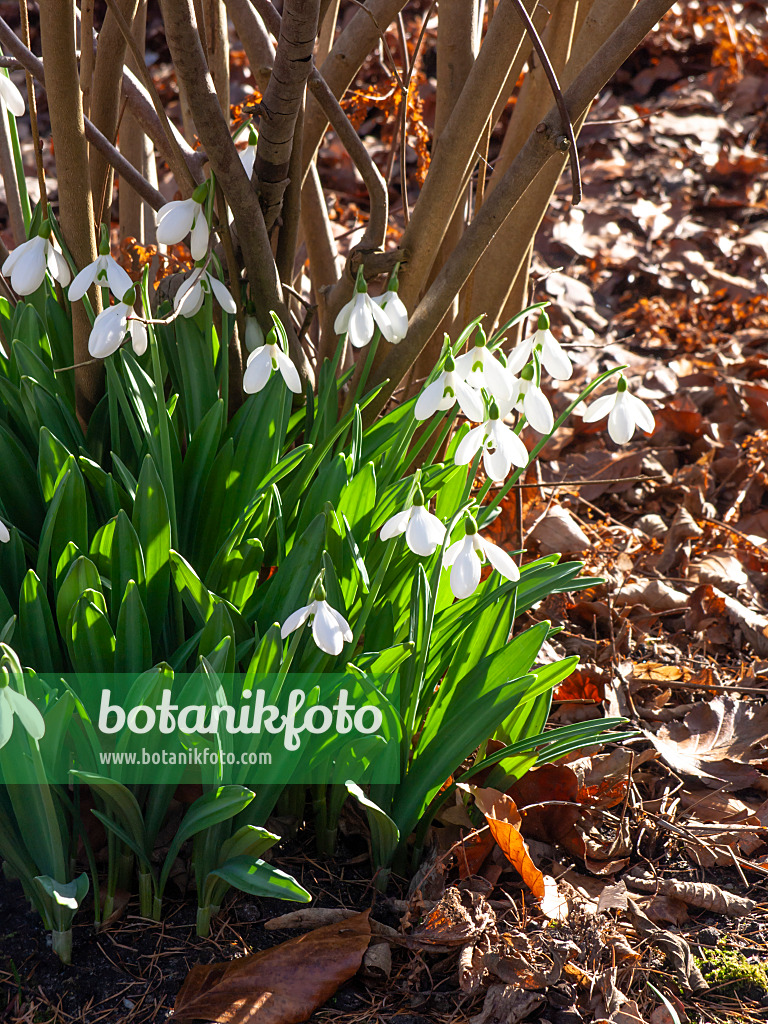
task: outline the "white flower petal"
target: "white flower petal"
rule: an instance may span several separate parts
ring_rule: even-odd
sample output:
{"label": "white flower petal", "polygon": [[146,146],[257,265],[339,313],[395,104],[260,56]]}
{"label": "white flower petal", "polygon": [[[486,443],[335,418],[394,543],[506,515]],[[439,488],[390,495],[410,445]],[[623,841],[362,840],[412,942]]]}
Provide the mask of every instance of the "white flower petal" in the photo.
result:
{"label": "white flower petal", "polygon": [[38,236],[17,248],[18,256],[13,265],[11,276],[11,283],[14,290],[21,295],[29,295],[38,289],[42,284],[45,277],[47,258],[46,244],[44,239]]}
{"label": "white flower petal", "polygon": [[304,606],[289,615],[281,629],[281,637],[284,639],[292,632],[299,628],[315,610],[316,602],[312,602],[310,605]]}
{"label": "white flower petal", "polygon": [[536,331],[542,345],[541,360],[544,367],[553,378],[563,381],[570,379],[573,373],[573,367],[571,361],[554,336],[549,330]]}
{"label": "white flower petal", "polygon": [[485,539],[478,538],[483,551],[492,567],[508,580],[517,581],[520,577],[519,569],[512,558],[498,546]]}
{"label": "white flower petal", "polygon": [[509,400],[511,392],[511,375],[487,350],[484,359],[483,374],[487,383],[487,390],[489,390],[496,402]]}
{"label": "white flower petal", "polygon": [[474,549],[471,536],[467,536],[461,550],[453,562],[450,575],[450,586],[455,598],[461,599],[471,596],[479,584],[481,576],[481,564],[478,556]]}
{"label": "white flower petal", "polygon": [[177,244],[182,241],[191,230],[194,219],[199,206],[193,199],[173,201],[165,205],[157,212],[156,219],[157,230],[156,235],[158,243],[168,245]]}
{"label": "white flower petal", "polygon": [[71,278],[71,274],[69,266],[63,255],[51,242],[47,242],[47,268],[53,278],[63,286],[67,286]]}
{"label": "white flower petal", "polygon": [[615,403],[617,396],[617,391],[607,395],[604,395],[597,399],[588,406],[582,417],[583,422],[588,423],[596,422],[600,420],[610,413]]}
{"label": "white flower petal", "polygon": [[554,423],[553,413],[549,402],[539,387],[530,386],[527,390],[523,400],[523,408],[529,424],[539,433],[548,434],[552,431]]}
{"label": "white flower petal", "polygon": [[23,116],[25,112],[25,102],[21,93],[14,83],[3,74],[0,73],[0,97],[10,113],[17,117]]}
{"label": "white flower petal", "polygon": [[510,463],[520,468],[528,467],[529,453],[523,441],[513,430],[499,419],[492,428],[492,437],[495,444],[504,454]]}
{"label": "white flower petal", "polygon": [[133,351],[137,356],[141,356],[147,351],[148,343],[148,336],[145,324],[140,320],[136,318],[131,318],[128,325],[131,335],[131,339]]}
{"label": "white flower petal", "polygon": [[534,337],[532,337],[524,340],[514,348],[507,358],[507,370],[510,374],[515,375],[519,373],[526,364],[530,361],[533,349]]}
{"label": "white flower petal", "polygon": [[337,315],[334,324],[334,332],[339,336],[348,332],[349,322],[352,312],[355,307],[354,297],[351,301],[344,305]]}
{"label": "white flower petal", "polygon": [[353,634],[349,624],[341,613],[326,603],[326,607],[329,614],[334,617],[342,633],[344,640],[349,641],[353,640]]}
{"label": "white flower petal", "polygon": [[332,610],[325,601],[318,601],[316,610],[312,625],[313,637],[317,646],[326,653],[330,655],[338,655],[342,651],[344,640],[344,632],[335,616],[331,614]]}
{"label": "white flower petal", "polygon": [[231,294],[223,283],[210,274],[205,274],[214,296],[222,309],[226,312],[235,315],[237,307]]}
{"label": "white flower petal", "polygon": [[240,160],[243,167],[248,178],[251,179],[253,174],[253,170],[256,154],[256,146],[247,145],[245,149],[239,152]]}
{"label": "white flower petal", "polygon": [[443,562],[444,566],[452,566],[466,545],[468,539],[466,535],[464,537],[448,546],[444,553]]}
{"label": "white flower petal", "polygon": [[463,381],[454,372],[452,382],[454,391],[461,410],[468,419],[474,422],[482,422],[485,417],[485,412],[483,400],[480,394]]}
{"label": "white flower petal", "polygon": [[445,384],[445,375],[441,374],[437,379],[426,387],[417,400],[414,410],[414,415],[417,420],[424,420],[429,418],[441,408]]}
{"label": "white flower petal", "polygon": [[291,360],[278,346],[274,346],[275,350],[274,356],[278,365],[278,368],[287,386],[293,393],[298,394],[302,393],[302,388],[300,378],[297,369]]}
{"label": "white flower petal", "polygon": [[652,413],[645,403],[634,395],[627,392],[628,401],[636,423],[641,429],[650,434],[655,430],[655,420]]}
{"label": "white flower petal", "polygon": [[70,301],[77,301],[83,298],[83,297],[94,282],[99,269],[99,265],[98,260],[89,264],[76,275],[69,287],[68,294]]}
{"label": "white flower petal", "polygon": [[202,260],[207,253],[210,231],[208,222],[201,207],[195,218],[194,224],[192,228],[190,242],[190,252],[194,260]]}
{"label": "white flower petal", "polygon": [[8,543],[10,540],[10,533],[6,524],[0,521],[0,543]]}
{"label": "white flower petal", "polygon": [[353,347],[363,347],[370,343],[374,330],[374,320],[368,304],[364,300],[367,296],[359,292],[349,319],[348,330],[348,338]]}
{"label": "white flower petal", "polygon": [[455,456],[455,465],[466,465],[470,463],[475,456],[478,450],[483,446],[487,428],[487,424],[480,424],[469,431],[458,445]]}
{"label": "white flower petal", "polygon": [[127,318],[132,310],[122,302],[104,309],[95,319],[89,338],[88,348],[91,355],[95,358],[105,358],[113,354],[124,340],[127,329]]}
{"label": "white flower petal", "polygon": [[489,478],[495,482],[499,482],[505,480],[509,473],[511,466],[511,462],[506,456],[503,450],[497,448],[490,450],[487,447],[483,456],[483,462],[486,474]]}
{"label": "white flower petal", "polygon": [[366,296],[368,300],[366,305],[382,335],[388,342],[393,343],[396,336],[395,331],[389,318],[388,312],[384,311],[379,305],[371,300],[370,296]]}
{"label": "white flower petal", "polygon": [[412,514],[406,530],[406,542],[411,551],[418,555],[426,557],[432,555],[445,538],[445,526],[423,506],[414,506]]}
{"label": "white flower petal", "polygon": [[194,271],[191,276],[185,280],[179,288],[174,299],[174,309],[185,317],[193,317],[200,309],[205,298],[199,274]]}
{"label": "white flower petal", "polygon": [[631,404],[626,400],[631,397],[627,391],[617,393],[616,400],[608,418],[608,432],[612,440],[617,444],[621,445],[627,443],[633,436],[635,429],[635,421]]}
{"label": "white flower petal", "polygon": [[249,394],[259,393],[265,386],[270,378],[272,371],[272,358],[268,346],[263,346],[253,352],[249,358],[244,375],[243,382],[244,391]]}
{"label": "white flower petal", "polygon": [[393,329],[393,338],[389,340],[393,343],[399,343],[407,334],[409,319],[407,309],[402,301],[396,292],[385,292],[386,302],[384,307]]}
{"label": "white flower petal", "polygon": [[133,283],[125,269],[121,266],[109,255],[106,260],[106,269],[108,285],[112,293],[118,300],[122,300],[126,293],[133,287]]}
{"label": "white flower petal", "polygon": [[413,505],[407,509],[400,512],[396,513],[387,520],[381,529],[380,534],[380,540],[386,541],[405,532],[413,511]]}

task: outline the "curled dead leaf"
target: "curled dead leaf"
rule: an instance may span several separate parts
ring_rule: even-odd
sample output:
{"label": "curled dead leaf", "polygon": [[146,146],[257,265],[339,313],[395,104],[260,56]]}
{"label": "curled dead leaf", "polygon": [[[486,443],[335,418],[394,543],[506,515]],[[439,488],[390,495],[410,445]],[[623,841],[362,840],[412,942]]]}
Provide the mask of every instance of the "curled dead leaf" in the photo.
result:
{"label": "curled dead leaf", "polygon": [[309,1018],[314,1010],[328,1000],[342,984],[357,973],[371,937],[370,912],[366,911],[344,921],[328,925],[263,951],[231,961],[193,967],[184,982],[174,1005],[174,1021],[206,1020],[223,1024],[233,1024],[246,1020],[251,1024],[296,1024]]}
{"label": "curled dead leaf", "polygon": [[543,900],[546,891],[542,872],[534,864],[522,835],[519,830],[521,821],[520,813],[513,799],[507,795],[496,790],[470,787],[477,806],[488,822],[492,835],[507,859],[516,869],[537,900]]}

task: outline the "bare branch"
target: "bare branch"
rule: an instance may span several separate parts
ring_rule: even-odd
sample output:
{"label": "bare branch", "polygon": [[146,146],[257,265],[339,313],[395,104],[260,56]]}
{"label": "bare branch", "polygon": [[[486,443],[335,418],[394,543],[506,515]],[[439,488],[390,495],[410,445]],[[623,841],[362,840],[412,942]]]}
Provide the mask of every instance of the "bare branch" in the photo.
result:
{"label": "bare branch", "polygon": [[262,328],[270,328],[269,311],[274,310],[283,323],[288,334],[291,355],[304,379],[311,379],[311,369],[293,328],[283,295],[258,198],[244,170],[219,103],[210,74],[206,66],[191,0],[161,0],[167,41],[179,76],[184,82],[195,111],[196,124],[200,138],[208,153],[212,168],[232,211],[250,285],[254,292]]}
{"label": "bare branch", "polygon": [[[557,140],[561,135],[560,114],[556,105],[529,138],[501,182],[489,197],[414,313],[407,336],[399,346],[390,349],[380,366],[374,370],[372,383],[390,380],[368,415],[372,416],[382,408],[430,337],[493,237],[537,174],[557,151]],[[647,34],[671,7],[673,0],[641,0],[638,5],[611,35],[566,91],[564,98],[571,118],[576,119],[584,115],[594,98]],[[499,8],[491,25],[496,23],[500,12]]]}
{"label": "bare branch", "polygon": [[[58,0],[56,4],[44,3],[40,9],[40,29],[48,82],[48,102],[51,126],[56,150],[57,173],[59,182],[59,218],[63,235],[79,270],[94,260],[97,254],[89,183],[87,150],[74,39],[74,0]],[[76,400],[78,416],[86,424],[103,393],[104,367],[88,365],[76,373]],[[88,359],[88,341],[91,325],[82,302],[72,303],[74,363]],[[94,287],[91,294],[96,310],[100,309],[98,291]]]}
{"label": "bare branch", "polygon": [[271,230],[279,215],[288,181],[288,172],[297,120],[307,80],[312,67],[312,54],[317,33],[320,0],[285,0],[274,67],[261,106],[261,117],[254,171],[267,230]]}

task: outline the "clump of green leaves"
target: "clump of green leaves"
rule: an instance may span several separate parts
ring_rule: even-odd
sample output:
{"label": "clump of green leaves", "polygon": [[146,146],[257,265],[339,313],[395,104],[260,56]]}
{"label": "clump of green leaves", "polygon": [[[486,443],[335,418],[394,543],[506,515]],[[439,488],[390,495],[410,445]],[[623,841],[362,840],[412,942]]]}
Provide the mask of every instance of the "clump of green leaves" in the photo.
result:
{"label": "clump of green leaves", "polygon": [[727,947],[728,939],[722,939],[716,947],[703,949],[701,957],[696,957],[697,965],[710,985],[719,989],[721,993],[737,995],[749,998],[759,998],[768,993],[768,968],[763,962],[754,962],[738,950]]}

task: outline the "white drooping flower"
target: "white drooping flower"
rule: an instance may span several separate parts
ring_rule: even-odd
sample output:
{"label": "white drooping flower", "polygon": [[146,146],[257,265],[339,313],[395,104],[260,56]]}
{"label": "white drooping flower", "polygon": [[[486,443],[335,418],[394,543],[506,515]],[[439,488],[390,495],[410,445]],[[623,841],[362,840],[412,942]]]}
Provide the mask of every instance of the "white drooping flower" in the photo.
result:
{"label": "white drooping flower", "polygon": [[408,328],[408,312],[398,293],[398,264],[391,274],[387,289],[383,294],[373,297],[372,301],[385,311],[393,330],[393,336],[390,343],[399,343],[406,335]]}
{"label": "white drooping flower", "polygon": [[50,238],[50,222],[46,219],[41,226],[37,235],[16,247],[5,260],[2,267],[2,274],[10,276],[12,288],[20,295],[26,296],[36,291],[42,284],[47,270],[56,281],[65,286],[69,284],[71,277],[69,266],[60,250]]}
{"label": "white drooping flower", "polygon": [[245,319],[245,344],[249,353],[263,345],[265,340],[264,332],[255,316],[251,315],[247,315]]}
{"label": "white drooping flower", "polygon": [[334,330],[338,336],[346,333],[353,347],[362,348],[369,344],[373,337],[377,325],[383,337],[390,343],[395,343],[400,340],[387,312],[368,294],[362,266],[358,271],[354,296],[339,312],[334,323]]}
{"label": "white drooping flower", "polygon": [[521,438],[506,424],[500,419],[498,406],[493,402],[491,406],[489,418],[483,423],[471,429],[458,445],[455,456],[455,465],[467,465],[472,461],[478,451],[483,450],[483,462],[486,474],[492,480],[496,482],[506,480],[512,465],[522,468],[527,467],[529,457],[527,449]]}
{"label": "white drooping flower", "polygon": [[89,264],[77,274],[68,289],[68,296],[71,302],[82,299],[90,287],[95,283],[100,286],[107,286],[115,297],[119,299],[131,288],[133,283],[124,268],[119,265],[108,252],[99,254],[96,260]]}
{"label": "white drooping flower", "polygon": [[507,367],[488,349],[483,335],[471,350],[459,356],[456,360],[456,370],[470,385],[478,389],[485,389],[498,402],[509,401],[513,379]]}
{"label": "white drooping flower", "polygon": [[536,353],[542,366],[553,378],[563,381],[572,378],[573,368],[571,361],[550,330],[550,322],[546,313],[542,312],[539,318],[538,327],[535,333],[515,347],[508,357],[507,366],[511,373],[516,374],[520,372],[525,364],[529,362]]}
{"label": "white drooping flower", "polygon": [[457,401],[463,414],[471,421],[480,422],[485,419],[484,403],[481,394],[470,386],[456,369],[456,365],[452,357],[448,354],[443,370],[435,380],[425,388],[417,400],[414,410],[415,419],[423,420],[432,416],[435,412],[449,410]]}
{"label": "white drooping flower", "polygon": [[10,686],[7,675],[5,671],[0,678],[0,749],[4,746],[10,738],[14,728],[14,714],[18,719],[20,724],[32,738],[39,740],[45,735],[45,724],[42,715],[31,700]]}
{"label": "white drooping flower", "polygon": [[444,565],[451,567],[450,580],[451,590],[456,598],[461,599],[471,596],[477,588],[480,582],[482,565],[487,561],[497,571],[508,580],[516,582],[519,578],[519,570],[512,558],[498,546],[480,537],[475,520],[469,515],[465,521],[466,534],[464,538],[449,546],[445,553]]}
{"label": "white drooping flower", "polygon": [[258,136],[252,126],[249,126],[249,135],[248,142],[245,149],[239,151],[239,158],[248,178],[252,178],[257,148]]}
{"label": "white drooping flower", "polygon": [[16,117],[24,116],[25,111],[25,102],[21,93],[14,83],[4,74],[0,72],[0,99],[10,113]]}
{"label": "white drooping flower", "polygon": [[618,379],[616,392],[600,397],[589,406],[583,416],[583,421],[589,423],[598,421],[608,415],[608,433],[616,444],[623,445],[631,439],[637,426],[647,433],[652,433],[655,428],[655,419],[646,404],[628,391],[626,379],[622,373]]}
{"label": "white drooping flower", "polygon": [[417,488],[412,505],[408,508],[391,516],[380,530],[380,538],[385,541],[404,533],[408,548],[415,554],[426,557],[432,555],[444,541],[446,528],[439,518],[428,511],[421,488]]}
{"label": "white drooping flower", "polygon": [[224,311],[234,315],[236,311],[236,305],[232,296],[224,284],[200,267],[196,267],[179,288],[174,299],[174,308],[180,315],[188,318],[194,316],[202,307],[206,294],[212,293]]}
{"label": "white drooping flower", "polygon": [[315,587],[316,597],[310,604],[298,609],[287,618],[281,629],[281,635],[284,639],[310,618],[312,626],[312,634],[316,645],[327,654],[338,655],[341,651],[345,642],[354,639],[349,624],[343,616],[329,605],[325,599],[325,590],[321,587]]}
{"label": "white drooping flower", "polygon": [[0,543],[8,543],[10,540],[10,533],[6,524],[0,521]]}
{"label": "white drooping flower", "polygon": [[302,390],[300,378],[297,369],[280,344],[282,332],[278,330],[277,322],[261,346],[254,349],[249,355],[243,381],[244,392],[251,394],[260,392],[266,385],[274,371],[279,371],[288,389],[299,395]]}
{"label": "white drooping flower", "polygon": [[528,423],[539,433],[548,434],[552,431],[554,424],[554,417],[550,402],[536,383],[534,364],[528,363],[523,368],[520,378],[513,378],[511,401],[506,403],[499,403],[501,414],[503,418],[513,409],[523,413],[526,417]]}
{"label": "white drooping flower", "polygon": [[196,188],[191,198],[167,203],[156,213],[157,241],[162,244],[169,245],[180,243],[191,231],[190,250],[194,261],[203,259],[207,253],[210,230],[205,214],[204,207],[208,192],[209,184],[207,180]]}
{"label": "white drooping flower", "polygon": [[146,326],[136,315],[133,306],[135,299],[135,291],[132,287],[123,297],[121,301],[104,309],[95,319],[89,338],[88,346],[90,355],[95,358],[106,358],[116,352],[130,331],[133,350],[136,354],[141,355],[146,351],[148,342]]}

